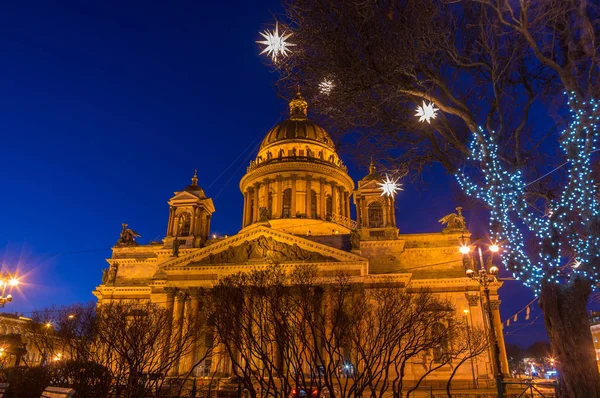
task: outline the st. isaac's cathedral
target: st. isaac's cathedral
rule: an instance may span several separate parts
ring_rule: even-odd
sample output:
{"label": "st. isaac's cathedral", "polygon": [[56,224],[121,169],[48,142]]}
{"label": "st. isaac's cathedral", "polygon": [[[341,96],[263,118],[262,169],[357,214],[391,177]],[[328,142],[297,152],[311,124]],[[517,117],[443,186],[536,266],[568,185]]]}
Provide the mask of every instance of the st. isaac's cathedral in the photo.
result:
{"label": "st. isaac's cathedral", "polygon": [[[212,200],[197,183],[197,174],[190,185],[179,191],[168,201],[169,213],[165,236],[161,243],[139,244],[134,241],[135,235],[123,236],[113,248],[102,282],[93,292],[100,305],[114,301],[132,300],[159,303],[171,311],[182,313],[185,306],[198,306],[197,291],[211,288],[223,277],[276,263],[286,267],[311,263],[323,276],[345,274],[357,283],[372,286],[392,280],[412,291],[426,289],[453,304],[458,317],[468,310],[468,323],[475,328],[488,328],[480,284],[465,276],[465,266],[457,245],[466,234],[460,208],[447,227],[430,233],[400,234],[396,224],[394,196],[381,195],[380,183],[383,179],[372,164],[367,174],[356,185],[336,151],[334,142],[325,130],[307,117],[307,103],[299,93],[290,103],[289,118],[273,127],[266,135],[257,153],[239,184],[245,202],[240,215],[242,228],[236,235],[224,237],[211,236],[211,217],[216,208]],[[459,368],[455,380],[479,380],[481,384],[494,378],[489,352]],[[499,308],[498,289],[502,282],[491,284],[491,305],[500,351],[503,374],[508,372]],[[205,372],[229,374],[227,358],[212,358]],[[438,369],[431,377],[447,380],[451,371],[451,367]],[[351,219],[351,205],[355,206],[356,220]],[[227,356],[216,349],[212,356]],[[180,375],[188,372],[180,365]],[[124,224],[123,231],[132,234]]]}

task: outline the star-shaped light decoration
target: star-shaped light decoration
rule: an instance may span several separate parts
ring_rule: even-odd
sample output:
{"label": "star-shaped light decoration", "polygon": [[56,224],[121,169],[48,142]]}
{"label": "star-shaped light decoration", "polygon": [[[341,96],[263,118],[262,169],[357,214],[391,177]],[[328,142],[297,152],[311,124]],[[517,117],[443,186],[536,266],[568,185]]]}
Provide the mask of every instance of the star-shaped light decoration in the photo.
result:
{"label": "star-shaped light decoration", "polygon": [[422,106],[417,106],[417,113],[414,115],[420,117],[419,122],[427,121],[429,124],[431,119],[435,119],[437,115],[438,108],[435,108],[433,103],[429,103],[427,104],[424,100]]}
{"label": "star-shaped light decoration", "polygon": [[395,195],[397,191],[399,191],[404,190],[401,188],[401,184],[398,183],[398,179],[392,180],[386,173],[386,179],[382,182],[377,184],[379,185],[382,192],[381,195],[382,196],[386,195],[392,197]]}
{"label": "star-shaped light decoration", "polygon": [[319,84],[319,89],[321,93],[328,96],[335,87],[335,83],[331,80],[327,78],[324,78]]}
{"label": "star-shaped light decoration", "polygon": [[265,46],[261,53],[261,55],[266,53],[271,58],[274,63],[277,63],[279,57],[284,57],[292,50],[288,48],[296,45],[287,41],[292,34],[285,31],[280,35],[278,28],[278,23],[276,22],[275,29],[271,31],[267,30],[263,32],[259,32],[262,37],[266,40],[262,41],[256,41],[256,43],[261,44]]}

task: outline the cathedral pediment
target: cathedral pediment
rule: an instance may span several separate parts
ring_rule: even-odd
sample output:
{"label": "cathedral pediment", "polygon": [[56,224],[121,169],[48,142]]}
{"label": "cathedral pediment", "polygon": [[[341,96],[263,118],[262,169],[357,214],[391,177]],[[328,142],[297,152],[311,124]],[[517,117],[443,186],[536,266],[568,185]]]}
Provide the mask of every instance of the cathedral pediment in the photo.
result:
{"label": "cathedral pediment", "polygon": [[195,265],[216,264],[237,264],[256,261],[257,262],[281,263],[290,262],[311,262],[340,261],[333,257],[325,255],[316,251],[312,251],[301,248],[297,243],[289,244],[278,241],[272,237],[263,235],[251,240],[247,240],[236,246],[231,246],[225,250],[214,254],[210,254],[202,259],[188,264],[191,266]]}
{"label": "cathedral pediment", "polygon": [[360,189],[363,190],[381,190],[380,183],[380,181],[378,180],[372,179],[374,180],[369,180],[369,181],[363,184],[360,184]]}
{"label": "cathedral pediment", "polygon": [[224,264],[269,263],[296,263],[303,262],[307,263],[338,262],[366,262],[366,259],[357,255],[322,244],[266,227],[259,227],[250,231],[241,233],[210,245],[187,255],[174,259],[163,265],[167,267],[180,266],[200,266]]}
{"label": "cathedral pediment", "polygon": [[182,201],[198,201],[199,198],[195,195],[186,191],[183,191],[176,193],[176,195],[170,199],[170,202],[177,201],[177,202]]}

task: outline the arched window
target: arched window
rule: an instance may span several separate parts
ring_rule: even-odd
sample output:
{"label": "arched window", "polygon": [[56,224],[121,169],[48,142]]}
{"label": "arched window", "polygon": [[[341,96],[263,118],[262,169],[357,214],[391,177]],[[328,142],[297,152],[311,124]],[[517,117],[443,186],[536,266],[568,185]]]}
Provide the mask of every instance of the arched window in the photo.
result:
{"label": "arched window", "polygon": [[331,215],[333,212],[333,204],[331,195],[327,195],[326,198],[326,212],[327,216],[331,216]]}
{"label": "arched window", "polygon": [[369,205],[368,210],[368,214],[369,228],[379,228],[383,227],[383,212],[381,204],[378,202],[374,202]]}
{"label": "arched window", "polygon": [[274,193],[270,192],[268,194],[268,200],[267,207],[269,218],[270,220],[272,217],[273,199],[273,194]]}
{"label": "arched window", "polygon": [[191,224],[191,218],[189,213],[185,213],[180,216],[179,221],[179,236],[187,236],[190,234]]}
{"label": "arched window", "polygon": [[311,202],[310,217],[313,218],[317,218],[317,196],[315,191],[313,190],[311,190]]}
{"label": "arched window", "polygon": [[284,190],[283,194],[282,207],[282,218],[287,218],[291,217],[291,208],[292,194],[292,190],[289,188]]}

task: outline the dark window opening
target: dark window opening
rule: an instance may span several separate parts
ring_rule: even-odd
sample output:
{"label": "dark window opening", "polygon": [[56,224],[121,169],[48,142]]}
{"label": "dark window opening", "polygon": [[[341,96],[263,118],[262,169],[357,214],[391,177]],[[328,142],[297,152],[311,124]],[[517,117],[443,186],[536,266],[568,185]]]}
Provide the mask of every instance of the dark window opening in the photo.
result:
{"label": "dark window opening", "polygon": [[369,228],[379,228],[383,227],[383,212],[382,207],[380,203],[373,203],[369,205],[368,212]]}
{"label": "dark window opening", "polygon": [[284,190],[283,194],[282,209],[282,218],[287,218],[291,217],[291,195],[292,193],[290,188]]}

